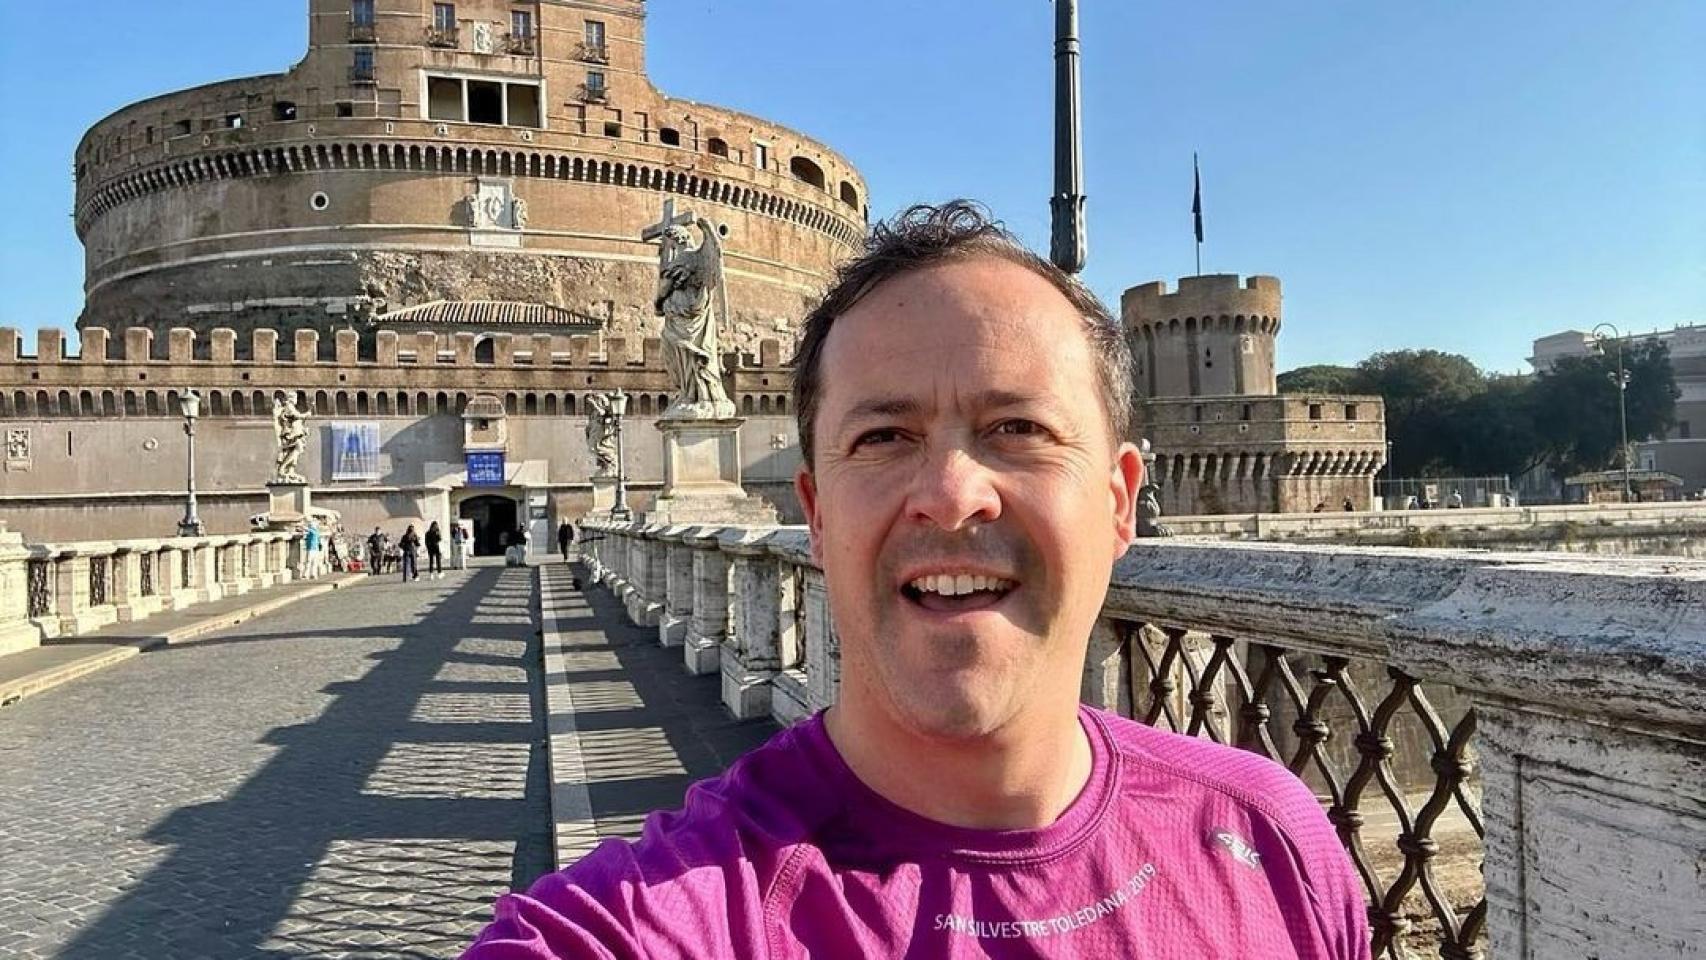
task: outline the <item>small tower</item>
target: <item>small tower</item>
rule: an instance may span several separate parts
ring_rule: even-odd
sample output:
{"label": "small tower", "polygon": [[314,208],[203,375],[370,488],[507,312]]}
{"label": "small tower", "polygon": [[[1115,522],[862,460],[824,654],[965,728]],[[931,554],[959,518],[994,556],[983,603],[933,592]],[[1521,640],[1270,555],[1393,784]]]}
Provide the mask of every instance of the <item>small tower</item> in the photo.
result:
{"label": "small tower", "polygon": [[1276,393],[1275,340],[1281,322],[1281,292],[1278,277],[1255,275],[1242,282],[1234,273],[1181,278],[1177,292],[1168,294],[1164,280],[1128,288],[1121,299],[1122,323],[1131,345],[1135,364],[1135,399],[1216,396],[1268,396]]}

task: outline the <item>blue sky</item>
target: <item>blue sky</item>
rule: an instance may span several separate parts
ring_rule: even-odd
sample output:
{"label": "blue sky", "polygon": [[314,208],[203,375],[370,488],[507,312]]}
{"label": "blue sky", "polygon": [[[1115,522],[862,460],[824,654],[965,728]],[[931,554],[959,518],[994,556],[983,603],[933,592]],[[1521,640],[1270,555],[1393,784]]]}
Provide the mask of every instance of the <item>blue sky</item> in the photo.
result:
{"label": "blue sky", "polygon": [[[1286,283],[1280,366],[1356,361],[1377,350],[1427,347],[1465,354],[1488,369],[1521,370],[1533,337],[1607,320],[1638,331],[1706,320],[1706,2],[1679,0],[1445,3],[1083,0],[1085,152],[1091,248],[1086,280],[1109,302],[1134,284],[1192,272],[1190,153],[1201,152],[1206,214],[1205,272],[1273,273]],[[866,174],[875,216],[918,202],[965,195],[985,201],[1032,246],[1046,251],[1052,155],[1052,4],[1036,0],[650,0],[649,65],[666,92],[763,114],[832,144]],[[16,4],[0,37],[0,168],[9,172],[11,203],[0,223],[0,325],[71,327],[81,304],[81,251],[70,225],[72,150],[87,125],[130,101],[195,84],[289,67],[305,48],[304,0],[88,0],[75,6]]]}

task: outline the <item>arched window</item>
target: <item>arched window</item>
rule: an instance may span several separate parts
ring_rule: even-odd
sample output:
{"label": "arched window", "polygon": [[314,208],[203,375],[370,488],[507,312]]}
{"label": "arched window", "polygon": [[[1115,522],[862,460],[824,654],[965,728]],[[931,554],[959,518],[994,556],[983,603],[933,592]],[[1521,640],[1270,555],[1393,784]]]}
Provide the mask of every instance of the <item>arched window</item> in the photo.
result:
{"label": "arched window", "polygon": [[[117,397],[113,391],[107,390],[102,392],[101,399],[101,414],[109,417],[118,416],[118,404]],[[18,394],[19,401],[21,405],[22,394]],[[16,412],[23,412],[20,407]]]}
{"label": "arched window", "polygon": [[160,395],[154,391],[147,391],[145,395],[145,405],[146,411],[149,416],[161,416],[163,412],[160,401]]}
{"label": "arched window", "polygon": [[525,395],[523,411],[525,415],[537,416],[539,412],[538,399],[535,393],[530,392]]}
{"label": "arched window", "polygon": [[436,412],[440,414],[445,414],[450,412],[449,407],[449,397],[447,393],[443,392],[436,393]]}
{"label": "arched window", "polygon": [[359,391],[356,396],[356,413],[359,415],[368,415],[370,412],[369,397],[366,391]]}
{"label": "arched window", "polygon": [[[246,394],[241,391],[233,391],[231,395],[231,411],[234,416],[246,416],[248,412]],[[173,410],[177,409],[177,404],[174,398],[168,395],[168,407]]]}
{"label": "arched window", "polygon": [[674,128],[666,127],[659,128],[659,139],[662,144],[669,146],[681,146],[681,139],[679,131]]}
{"label": "arched window", "polygon": [[857,210],[859,207],[859,199],[856,188],[848,181],[841,181],[839,191],[840,200],[845,204]]}
{"label": "arched window", "polygon": [[771,411],[771,404],[769,395],[762,395],[759,400],[758,410],[761,415],[768,415]]}
{"label": "arched window", "polygon": [[826,184],[824,173],[816,163],[805,157],[796,156],[791,158],[789,166],[790,172],[794,177],[810,184],[819,189],[824,189]]}
{"label": "arched window", "polygon": [[474,361],[479,364],[493,364],[495,360],[495,344],[493,339],[489,337],[482,337],[476,341],[474,349]]}
{"label": "arched window", "polygon": [[[94,397],[91,391],[85,390],[80,392],[78,414],[84,416],[90,416],[97,413]],[[175,408],[176,403],[168,404]]]}
{"label": "arched window", "polygon": [[332,411],[330,395],[325,390],[315,392],[314,409],[317,414],[324,415],[329,415]]}
{"label": "arched window", "polygon": [[652,414],[652,403],[650,395],[641,394],[638,399],[639,414],[648,415]]}
{"label": "arched window", "polygon": [[339,390],[335,396],[335,404],[336,412],[340,415],[349,415],[351,411],[350,408],[350,398],[348,392]]}
{"label": "arched window", "polygon": [[724,158],[728,158],[730,154],[728,146],[726,142],[720,138],[712,137],[707,140],[707,151],[713,155]]}
{"label": "arched window", "polygon": [[555,394],[547,393],[544,397],[544,404],[543,408],[545,416],[556,416],[558,413],[558,402]]}
{"label": "arched window", "polygon": [[786,395],[776,397],[775,412],[779,414],[787,414],[787,409],[788,399]]}
{"label": "arched window", "polygon": [[57,397],[58,411],[61,416],[74,416],[78,412],[72,402],[72,396],[69,390],[60,390]]}
{"label": "arched window", "polygon": [[754,400],[753,396],[749,394],[742,397],[742,412],[746,415],[752,415],[755,413]]}
{"label": "arched window", "polygon": [[518,411],[518,398],[515,393],[511,392],[505,395],[504,405],[506,413],[510,415],[516,415]]}
{"label": "arched window", "polygon": [[415,398],[414,412],[416,416],[428,416],[432,413],[431,406],[431,397],[425,392],[418,392]]}
{"label": "arched window", "polygon": [[577,398],[575,394],[571,393],[565,395],[564,400],[563,414],[572,416],[577,414]]}
{"label": "arched window", "polygon": [[223,391],[214,390],[209,392],[207,397],[208,407],[208,414],[211,416],[223,416],[227,413]]}
{"label": "arched window", "polygon": [[384,416],[389,416],[391,413],[391,397],[389,393],[383,392],[376,393],[376,409],[377,415]]}

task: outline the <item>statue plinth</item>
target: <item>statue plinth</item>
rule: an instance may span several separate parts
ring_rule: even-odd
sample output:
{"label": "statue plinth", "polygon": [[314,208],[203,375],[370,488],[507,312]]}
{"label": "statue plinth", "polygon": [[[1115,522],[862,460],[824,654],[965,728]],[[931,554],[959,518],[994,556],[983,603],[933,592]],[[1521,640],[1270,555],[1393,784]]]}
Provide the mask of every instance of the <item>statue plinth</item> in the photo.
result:
{"label": "statue plinth", "polygon": [[310,487],[306,480],[288,479],[275,479],[266,483],[269,495],[268,527],[275,530],[295,528],[308,519],[311,503]]}
{"label": "statue plinth", "polygon": [[615,493],[617,482],[616,477],[602,476],[592,476],[590,480],[592,491],[592,503],[588,514],[600,517],[606,517],[615,504]]}
{"label": "statue plinth", "polygon": [[669,418],[655,423],[664,437],[664,483],[652,510],[647,515],[648,522],[685,523],[767,524],[779,522],[772,505],[747,494],[741,486],[739,428],[744,421],[740,418],[706,419]]}

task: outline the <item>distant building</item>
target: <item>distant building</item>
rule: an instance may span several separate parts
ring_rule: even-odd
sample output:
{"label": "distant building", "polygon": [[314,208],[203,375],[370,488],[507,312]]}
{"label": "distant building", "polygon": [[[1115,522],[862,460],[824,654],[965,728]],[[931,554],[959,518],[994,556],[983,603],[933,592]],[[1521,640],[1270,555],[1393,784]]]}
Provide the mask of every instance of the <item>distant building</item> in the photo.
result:
{"label": "distant building", "polygon": [[1155,456],[1153,471],[1164,513],[1175,515],[1259,512],[1308,512],[1320,505],[1339,511],[1347,499],[1356,510],[1374,509],[1373,480],[1386,461],[1383,399],[1377,396],[1276,394],[1275,341],[1281,325],[1280,280],[1270,276],[1211,275],[1182,278],[1173,293],[1160,281],[1127,289],[1121,300],[1122,321],[1135,358],[1135,430],[1150,442]]}
{"label": "distant building", "polygon": [[[1676,407],[1676,422],[1664,439],[1635,443],[1632,465],[1638,469],[1678,475],[1685,491],[1694,492],[1706,488],[1706,325],[1691,324],[1665,331],[1631,334],[1623,338],[1626,350],[1643,342],[1656,341],[1667,345],[1680,394]],[[1561,357],[1586,356],[1596,352],[1596,339],[1592,334],[1571,330],[1536,339],[1529,362],[1536,372],[1548,372]],[[1614,402],[1615,396],[1608,384],[1606,402]]]}

